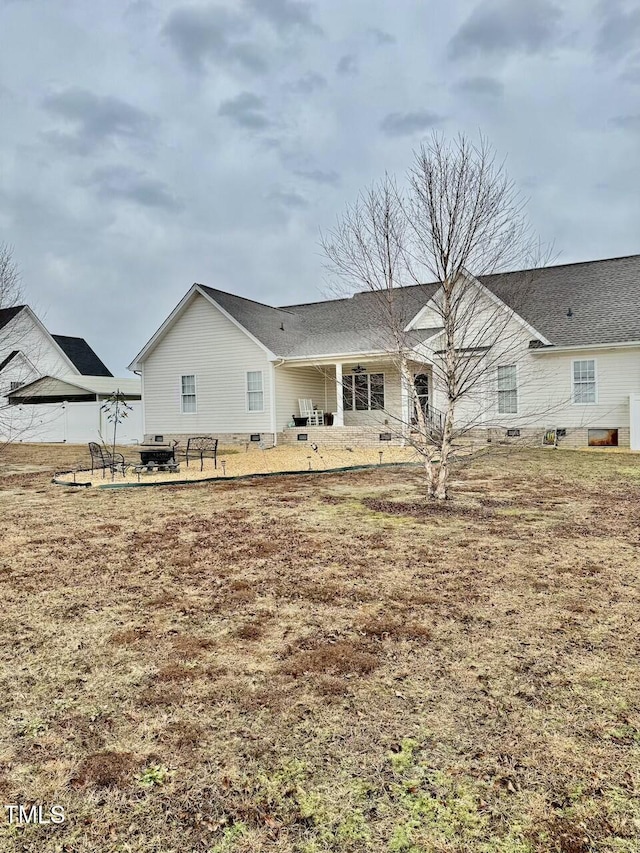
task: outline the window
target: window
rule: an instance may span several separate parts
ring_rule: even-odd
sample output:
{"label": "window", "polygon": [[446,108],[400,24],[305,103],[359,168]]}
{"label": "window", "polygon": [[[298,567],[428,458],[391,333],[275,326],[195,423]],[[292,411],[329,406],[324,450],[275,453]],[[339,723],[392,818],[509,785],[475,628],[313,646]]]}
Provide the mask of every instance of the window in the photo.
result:
{"label": "window", "polygon": [[498,412],[501,414],[517,414],[518,410],[517,387],[517,373],[515,364],[506,366],[499,366],[497,375],[498,383]]}
{"label": "window", "polygon": [[252,412],[260,412],[264,411],[263,375],[262,371],[248,371],[246,375],[247,377],[247,411]]}
{"label": "window", "polygon": [[596,402],[596,387],[595,360],[591,359],[589,360],[578,360],[573,362],[573,402],[577,404],[592,404]]}
{"label": "window", "polygon": [[181,409],[182,413],[196,413],[196,380],[195,375],[181,375]]}
{"label": "window", "polygon": [[11,381],[10,384],[10,391],[16,390],[18,388],[23,384],[21,381]]}
{"label": "window", "polygon": [[384,374],[380,373],[370,374],[360,373],[344,377],[343,382],[343,403],[345,411],[367,411],[384,409]]}

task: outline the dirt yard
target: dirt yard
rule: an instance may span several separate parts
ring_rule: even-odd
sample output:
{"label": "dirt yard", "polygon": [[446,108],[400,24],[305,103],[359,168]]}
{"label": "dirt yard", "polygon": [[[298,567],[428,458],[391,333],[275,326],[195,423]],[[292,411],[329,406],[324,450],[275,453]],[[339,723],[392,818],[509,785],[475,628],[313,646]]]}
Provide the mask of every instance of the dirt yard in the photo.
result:
{"label": "dirt yard", "polygon": [[[79,448],[81,463],[72,466],[74,472],[63,474],[57,478],[63,481],[89,482],[96,487],[110,482],[135,484],[140,483],[169,483],[179,481],[242,476],[257,474],[304,471],[321,471],[338,468],[406,462],[418,463],[419,457],[413,449],[382,445],[381,449],[371,448],[358,448],[342,449],[309,443],[298,445],[262,449],[254,444],[246,447],[222,448],[216,461],[210,458],[203,459],[201,468],[199,459],[191,460],[188,467],[183,456],[177,456],[181,469],[176,473],[155,470],[136,472],[133,466],[128,468],[124,476],[120,473],[103,477],[103,472],[86,470],[86,453]],[[132,463],[140,463],[140,457],[134,447],[129,446],[122,451],[125,459]]]}
{"label": "dirt yard", "polygon": [[458,473],[451,502],[441,507],[425,504],[418,469],[391,469],[137,490],[72,489],[49,484],[51,473],[74,463],[74,448],[37,449],[13,446],[0,462],[2,620],[0,690],[0,795],[3,804],[63,805],[65,823],[17,828],[0,819],[0,850],[7,853],[338,853],[636,853],[640,848],[640,457],[541,450],[488,458]]}

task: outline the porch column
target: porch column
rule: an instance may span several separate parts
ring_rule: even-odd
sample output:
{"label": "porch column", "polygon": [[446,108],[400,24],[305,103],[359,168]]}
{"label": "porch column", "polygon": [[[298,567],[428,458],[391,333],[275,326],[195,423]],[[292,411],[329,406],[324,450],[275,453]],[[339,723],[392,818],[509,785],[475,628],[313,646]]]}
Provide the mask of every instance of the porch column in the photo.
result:
{"label": "porch column", "polygon": [[335,363],[336,396],[337,399],[336,414],[334,421],[334,425],[339,426],[344,426],[344,412],[343,389],[343,382],[342,363]]}

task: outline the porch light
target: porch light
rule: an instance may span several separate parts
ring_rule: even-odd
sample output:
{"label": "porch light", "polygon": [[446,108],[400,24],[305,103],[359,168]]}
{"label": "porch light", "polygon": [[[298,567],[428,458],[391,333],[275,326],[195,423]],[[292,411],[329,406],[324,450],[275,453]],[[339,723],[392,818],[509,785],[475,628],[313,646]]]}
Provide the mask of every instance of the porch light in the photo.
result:
{"label": "porch light", "polygon": [[352,372],[356,374],[360,374],[366,372],[366,368],[364,367],[359,364],[355,366],[357,367],[352,368]]}

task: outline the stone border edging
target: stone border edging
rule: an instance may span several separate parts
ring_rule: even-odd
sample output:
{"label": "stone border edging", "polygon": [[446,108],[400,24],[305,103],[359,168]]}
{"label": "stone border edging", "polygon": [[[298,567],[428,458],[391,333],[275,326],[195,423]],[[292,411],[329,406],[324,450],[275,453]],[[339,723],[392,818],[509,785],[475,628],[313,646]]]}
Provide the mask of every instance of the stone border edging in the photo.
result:
{"label": "stone border edging", "polygon": [[[419,462],[396,462],[392,463],[372,464],[340,467],[331,469],[270,472],[260,472],[230,477],[214,477],[198,479],[153,482],[125,483],[106,483],[93,487],[100,489],[117,489],[160,487],[169,486],[192,486],[204,483],[230,482],[258,478],[266,478],[278,476],[309,475],[339,473],[351,471],[366,470],[395,467],[419,467],[423,464]],[[77,483],[62,481],[54,477],[51,483],[63,486],[89,486],[89,483]],[[58,472],[61,474],[74,472]]]}

